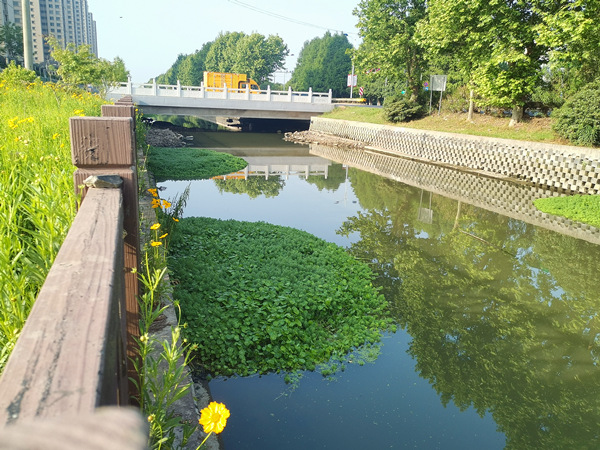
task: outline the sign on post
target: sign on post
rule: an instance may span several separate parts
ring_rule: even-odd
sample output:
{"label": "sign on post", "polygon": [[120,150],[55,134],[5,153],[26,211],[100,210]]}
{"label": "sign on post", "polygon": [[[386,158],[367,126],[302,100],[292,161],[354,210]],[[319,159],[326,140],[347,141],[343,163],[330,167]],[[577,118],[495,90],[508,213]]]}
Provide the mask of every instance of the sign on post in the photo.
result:
{"label": "sign on post", "polygon": [[353,87],[357,86],[357,75],[355,74],[348,74],[347,85],[349,87]]}
{"label": "sign on post", "polygon": [[429,112],[431,112],[433,91],[440,91],[440,99],[439,103],[438,116],[441,111],[442,94],[446,89],[447,75],[430,75],[430,81],[429,85],[430,89],[430,105]]}

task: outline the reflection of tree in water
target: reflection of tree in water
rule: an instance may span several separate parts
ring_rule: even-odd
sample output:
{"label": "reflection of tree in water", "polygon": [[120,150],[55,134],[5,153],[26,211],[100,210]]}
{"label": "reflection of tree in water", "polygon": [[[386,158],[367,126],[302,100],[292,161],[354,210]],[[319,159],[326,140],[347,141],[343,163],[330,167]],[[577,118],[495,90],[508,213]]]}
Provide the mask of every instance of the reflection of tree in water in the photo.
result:
{"label": "reflection of tree in water", "polygon": [[346,174],[346,169],[340,164],[333,164],[328,167],[328,174],[327,178],[321,175],[308,175],[307,182],[316,186],[319,191],[322,191],[324,189],[330,191],[336,191],[345,180]]}
{"label": "reflection of tree in water", "polygon": [[[600,444],[600,403],[599,334],[600,284],[596,275],[600,269],[597,246],[548,231],[490,212],[433,195],[434,222],[430,225],[417,221],[420,191],[364,173],[353,172],[352,181],[355,192],[363,205],[375,204],[367,212],[348,219],[339,232],[346,235],[357,231],[362,237],[350,250],[356,257],[371,263],[377,273],[385,295],[393,304],[399,322],[412,336],[409,352],[416,360],[420,375],[429,380],[445,404],[452,401],[463,410],[472,406],[481,414],[491,412],[500,430],[506,434],[508,448],[597,448]],[[398,192],[412,190],[411,197]],[[395,183],[398,189],[389,189]]]}
{"label": "reflection of tree in water", "polygon": [[261,195],[268,197],[277,197],[285,185],[285,181],[279,176],[271,176],[267,179],[259,176],[252,176],[247,179],[214,179],[215,183],[220,193],[227,192],[238,194],[246,194],[252,198],[256,198]]}

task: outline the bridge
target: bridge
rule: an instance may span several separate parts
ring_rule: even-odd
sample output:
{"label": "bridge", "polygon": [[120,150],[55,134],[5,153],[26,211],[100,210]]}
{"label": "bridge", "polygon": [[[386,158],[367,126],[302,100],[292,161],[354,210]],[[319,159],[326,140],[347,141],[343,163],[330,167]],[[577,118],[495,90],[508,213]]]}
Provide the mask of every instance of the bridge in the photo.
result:
{"label": "bridge", "polygon": [[269,87],[265,90],[237,89],[196,86],[169,85],[157,84],[154,79],[152,83],[136,84],[131,82],[121,83],[107,91],[106,99],[116,101],[125,96],[131,96],[133,102],[141,108],[145,114],[177,115],[196,116],[215,122],[217,117],[259,119],[309,120],[313,116],[331,111],[335,106],[332,101],[332,91],[325,93],[316,93],[310,89],[306,92],[292,91],[291,87],[286,91],[273,91]]}

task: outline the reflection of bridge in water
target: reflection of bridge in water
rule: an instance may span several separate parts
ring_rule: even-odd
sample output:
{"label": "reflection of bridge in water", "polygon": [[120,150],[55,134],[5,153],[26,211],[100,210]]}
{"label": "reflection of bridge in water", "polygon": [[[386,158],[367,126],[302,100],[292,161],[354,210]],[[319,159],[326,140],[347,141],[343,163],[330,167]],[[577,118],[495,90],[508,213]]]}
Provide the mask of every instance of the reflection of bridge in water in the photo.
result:
{"label": "reflection of bridge in water", "polygon": [[248,162],[248,164],[245,169],[228,175],[213,177],[213,179],[245,179],[258,176],[268,179],[274,176],[283,176],[286,180],[291,176],[322,176],[327,179],[331,161],[317,156],[248,156],[249,151],[242,154],[236,154]]}
{"label": "reflection of bridge in water", "polygon": [[595,243],[600,245],[600,229],[591,226],[541,212],[533,204],[534,200],[559,194],[540,188],[473,174],[438,165],[428,164],[385,154],[363,150],[334,148],[312,144],[310,148],[310,153],[372,173],[460,201],[569,236]]}

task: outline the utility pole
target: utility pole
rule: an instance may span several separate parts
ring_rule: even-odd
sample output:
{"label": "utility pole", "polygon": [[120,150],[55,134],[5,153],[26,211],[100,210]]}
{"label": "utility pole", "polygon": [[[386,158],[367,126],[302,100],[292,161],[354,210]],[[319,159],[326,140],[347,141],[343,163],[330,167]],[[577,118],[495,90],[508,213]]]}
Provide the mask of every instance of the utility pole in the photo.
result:
{"label": "utility pole", "polygon": [[32,36],[31,17],[30,4],[29,0],[21,0],[21,17],[23,33],[24,57],[24,67],[29,70],[33,70],[33,53]]}

